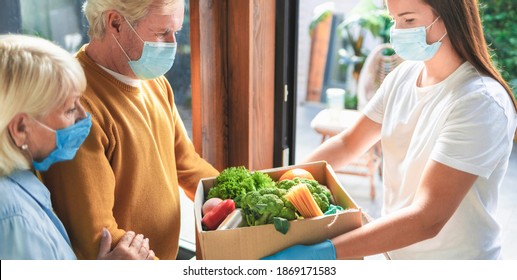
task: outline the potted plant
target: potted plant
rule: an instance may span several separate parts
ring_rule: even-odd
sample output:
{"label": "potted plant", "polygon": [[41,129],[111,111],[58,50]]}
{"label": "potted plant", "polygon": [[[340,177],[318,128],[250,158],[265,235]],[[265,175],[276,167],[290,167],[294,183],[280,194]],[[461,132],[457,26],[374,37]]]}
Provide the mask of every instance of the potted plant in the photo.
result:
{"label": "potted plant", "polygon": [[[369,53],[369,50],[365,49],[363,45],[365,38],[369,33],[375,38],[379,38],[382,43],[388,43],[389,39],[392,22],[391,18],[384,7],[379,7],[371,0],[360,0],[348,14],[344,21],[340,24],[339,29],[342,33],[344,40],[344,47],[338,52],[342,63],[349,65],[352,69],[351,73],[353,82],[354,81],[356,85],[365,60]],[[345,106],[347,108],[354,108],[357,104],[355,89],[355,85],[350,85],[349,88]],[[388,64],[392,60],[391,56],[394,54],[394,50],[390,48],[384,50],[383,53]]]}

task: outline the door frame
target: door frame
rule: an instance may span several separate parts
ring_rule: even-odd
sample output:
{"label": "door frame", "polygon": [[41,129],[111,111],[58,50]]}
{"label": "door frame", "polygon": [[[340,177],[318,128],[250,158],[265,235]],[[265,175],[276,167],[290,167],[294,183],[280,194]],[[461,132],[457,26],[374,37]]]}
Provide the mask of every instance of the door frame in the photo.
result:
{"label": "door frame", "polygon": [[298,30],[297,26],[299,13],[299,0],[276,0],[275,59],[275,99],[274,142],[273,163],[275,167],[295,164],[295,159],[296,128],[297,80]]}

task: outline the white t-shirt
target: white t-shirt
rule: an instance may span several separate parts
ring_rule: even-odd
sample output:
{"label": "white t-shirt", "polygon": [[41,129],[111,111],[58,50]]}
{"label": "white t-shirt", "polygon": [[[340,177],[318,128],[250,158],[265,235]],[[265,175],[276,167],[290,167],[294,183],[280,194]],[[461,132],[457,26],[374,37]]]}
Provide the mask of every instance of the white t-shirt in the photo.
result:
{"label": "white t-shirt", "polygon": [[498,191],[507,168],[517,121],[517,116],[512,102],[504,88],[494,79],[482,75],[468,62],[463,63],[458,69],[442,82],[428,87],[416,87],[416,81],[424,66],[422,62],[408,62],[402,64],[388,75],[381,87],[364,110],[365,115],[376,122],[382,124],[383,174],[384,194],[383,215],[392,213],[411,204],[420,181],[424,168],[430,159],[462,171],[477,175],[478,178],[451,218],[436,237],[390,252],[393,259],[500,259],[501,242],[499,225],[495,219],[498,196]]}

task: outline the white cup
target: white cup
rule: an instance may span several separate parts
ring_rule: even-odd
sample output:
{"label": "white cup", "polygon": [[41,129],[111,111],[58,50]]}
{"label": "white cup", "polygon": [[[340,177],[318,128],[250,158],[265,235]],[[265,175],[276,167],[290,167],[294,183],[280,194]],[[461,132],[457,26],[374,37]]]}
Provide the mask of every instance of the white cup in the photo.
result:
{"label": "white cup", "polygon": [[330,110],[329,109],[331,120],[335,121],[339,120],[340,112],[344,109],[345,97],[345,90],[340,88],[330,88],[326,90],[326,92],[327,104]]}

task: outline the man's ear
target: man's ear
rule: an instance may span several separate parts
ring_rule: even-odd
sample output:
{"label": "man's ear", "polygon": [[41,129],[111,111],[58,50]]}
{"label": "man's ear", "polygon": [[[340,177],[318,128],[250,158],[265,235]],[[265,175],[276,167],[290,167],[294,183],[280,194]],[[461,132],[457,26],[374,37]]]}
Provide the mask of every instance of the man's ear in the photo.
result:
{"label": "man's ear", "polygon": [[105,13],[107,23],[106,28],[109,32],[114,33],[118,33],[120,32],[120,28],[123,20],[122,16],[116,11],[114,10],[110,10]]}
{"label": "man's ear", "polygon": [[16,115],[15,115],[8,124],[8,129],[11,136],[16,146],[20,147],[24,144],[26,144],[27,136],[27,125],[29,118],[29,116],[25,113],[20,113]]}

